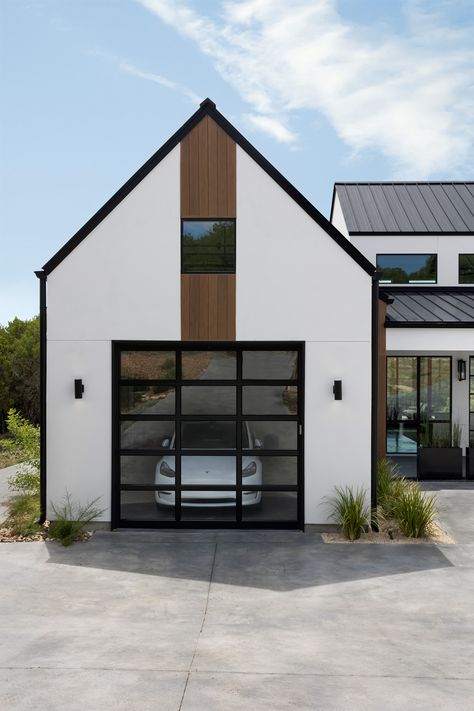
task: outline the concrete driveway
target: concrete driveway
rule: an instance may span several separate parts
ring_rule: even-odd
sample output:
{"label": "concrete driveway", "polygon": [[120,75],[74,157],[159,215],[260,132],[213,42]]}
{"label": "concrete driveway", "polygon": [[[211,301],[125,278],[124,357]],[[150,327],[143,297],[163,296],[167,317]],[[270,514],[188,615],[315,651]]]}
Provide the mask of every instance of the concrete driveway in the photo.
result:
{"label": "concrete driveway", "polygon": [[319,536],[290,532],[154,532],[126,531],[95,534],[88,542],[65,549],[54,543],[6,544],[0,545],[0,708],[10,711],[37,709],[160,711],[210,711],[307,709],[312,711],[393,710],[471,710],[474,693],[474,539],[456,546],[406,545],[324,545]]}

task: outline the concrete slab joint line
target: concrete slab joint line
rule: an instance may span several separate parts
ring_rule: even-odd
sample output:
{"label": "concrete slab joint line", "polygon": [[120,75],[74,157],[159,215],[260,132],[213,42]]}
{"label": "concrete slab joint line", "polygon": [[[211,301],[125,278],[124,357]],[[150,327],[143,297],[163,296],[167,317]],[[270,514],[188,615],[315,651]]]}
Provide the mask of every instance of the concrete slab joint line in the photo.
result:
{"label": "concrete slab joint line", "polygon": [[194,661],[199,643],[203,630],[206,618],[208,607],[211,588],[217,552],[218,543],[216,542],[214,546],[214,550],[209,581],[205,605],[200,628],[199,635],[198,635],[190,664],[187,674],[181,699],[179,709],[181,711],[187,688]]}

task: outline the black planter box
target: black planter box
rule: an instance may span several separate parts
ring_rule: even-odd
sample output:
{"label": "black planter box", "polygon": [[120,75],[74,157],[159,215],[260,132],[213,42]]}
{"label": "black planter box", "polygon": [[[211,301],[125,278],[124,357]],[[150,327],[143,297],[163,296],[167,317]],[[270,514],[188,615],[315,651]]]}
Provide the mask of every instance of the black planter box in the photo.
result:
{"label": "black planter box", "polygon": [[474,480],[474,447],[466,447],[466,478],[469,480]]}
{"label": "black planter box", "polygon": [[462,479],[462,466],[463,462],[462,453],[462,448],[449,448],[419,447],[417,451],[417,476],[418,480],[443,480]]}

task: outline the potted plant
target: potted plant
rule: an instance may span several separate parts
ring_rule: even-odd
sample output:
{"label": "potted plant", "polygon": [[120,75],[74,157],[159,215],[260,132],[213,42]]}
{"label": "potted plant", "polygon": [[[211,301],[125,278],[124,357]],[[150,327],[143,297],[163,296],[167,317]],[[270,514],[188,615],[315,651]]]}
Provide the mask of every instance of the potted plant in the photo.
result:
{"label": "potted plant", "polygon": [[444,435],[434,435],[427,419],[423,424],[420,439],[420,444],[417,450],[417,476],[419,480],[431,480],[462,479],[462,467],[461,428],[458,423],[453,423],[452,428]]}
{"label": "potted plant", "polygon": [[469,480],[474,480],[474,447],[469,445],[466,449],[466,478]]}

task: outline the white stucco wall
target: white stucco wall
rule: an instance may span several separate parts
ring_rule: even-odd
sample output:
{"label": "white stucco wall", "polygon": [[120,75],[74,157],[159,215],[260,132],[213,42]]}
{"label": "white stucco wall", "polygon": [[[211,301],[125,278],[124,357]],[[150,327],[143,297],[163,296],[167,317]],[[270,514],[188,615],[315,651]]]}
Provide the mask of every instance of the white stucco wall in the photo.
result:
{"label": "white stucco wall", "polygon": [[[102,519],[110,522],[111,462],[111,340],[178,340],[180,336],[180,213],[179,151],[177,146],[47,278],[48,324],[47,377],[47,485],[48,515],[52,514],[49,503],[59,501],[68,490],[77,502],[101,496],[99,507],[105,509]],[[74,399],[74,378],[83,378],[85,392],[82,400]]]}
{"label": "white stucco wall", "polygon": [[[371,278],[255,163],[237,147],[237,340],[306,341],[305,442],[305,489],[306,523],[323,523],[328,519],[322,498],[332,495],[334,484],[370,487],[371,407]],[[47,501],[59,502],[67,490],[80,502],[99,497],[103,521],[111,519],[111,340],[180,340],[180,214],[179,147],[173,150],[48,277]],[[82,377],[85,389],[83,400],[74,400],[73,379]],[[334,379],[343,379],[343,401],[335,402],[332,389]]]}
{"label": "white stucco wall", "polygon": [[351,242],[351,237],[349,234],[346,223],[343,213],[339,198],[336,191],[334,198],[334,202],[331,219],[332,222],[341,233]]}
{"label": "white stucco wall", "polygon": [[[237,150],[237,340],[306,340],[305,443],[305,495],[306,523],[324,523],[328,513],[322,503],[323,498],[332,494],[334,485],[350,484],[370,489],[371,391],[371,278],[241,149]],[[335,402],[332,392],[334,378],[343,380],[343,400]]]}

